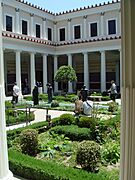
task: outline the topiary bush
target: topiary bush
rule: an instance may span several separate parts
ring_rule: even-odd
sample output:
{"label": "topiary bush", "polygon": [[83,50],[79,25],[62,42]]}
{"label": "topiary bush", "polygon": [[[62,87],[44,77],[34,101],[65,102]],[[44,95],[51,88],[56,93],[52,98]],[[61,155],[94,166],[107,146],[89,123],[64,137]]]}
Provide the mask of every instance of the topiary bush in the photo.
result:
{"label": "topiary bush", "polygon": [[51,104],[51,107],[59,107],[59,104],[57,100],[53,100]]}
{"label": "topiary bush", "polygon": [[22,153],[27,154],[31,156],[35,156],[37,154],[38,146],[38,132],[36,130],[32,129],[27,129],[23,131],[22,131],[20,135],[20,144],[22,152]]}
{"label": "topiary bush", "polygon": [[81,165],[82,168],[92,172],[94,172],[98,170],[99,164],[101,161],[100,148],[99,144],[93,141],[82,141],[79,146],[77,151],[76,162]]}
{"label": "topiary bush", "polygon": [[60,126],[61,125],[69,125],[73,123],[74,123],[75,119],[73,115],[71,114],[62,114],[59,119]]}

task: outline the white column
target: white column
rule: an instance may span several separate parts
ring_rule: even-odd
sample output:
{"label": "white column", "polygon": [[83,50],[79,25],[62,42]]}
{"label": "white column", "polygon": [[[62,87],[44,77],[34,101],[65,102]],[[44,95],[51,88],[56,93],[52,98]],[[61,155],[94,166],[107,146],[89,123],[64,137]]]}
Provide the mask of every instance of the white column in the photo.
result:
{"label": "white column", "polygon": [[47,33],[46,22],[46,18],[43,18],[43,27],[42,25],[43,29],[42,31],[43,35],[43,37],[42,35],[43,39],[47,40]]}
{"label": "white column", "polygon": [[16,13],[16,20],[15,24],[16,28],[16,33],[20,33],[20,25],[19,12],[20,11],[19,8],[17,8],[15,9]]}
{"label": "white column", "polygon": [[119,50],[120,54],[120,91],[121,93],[122,83],[122,55],[121,50]]}
{"label": "white column", "polygon": [[47,54],[43,54],[43,89],[44,93],[47,93],[47,85],[46,87],[47,81]]}
{"label": "white column", "polygon": [[116,62],[116,84],[118,87],[120,83],[118,82],[120,82],[119,77],[119,62]]}
{"label": "white column", "polygon": [[100,31],[101,34],[99,35],[104,36],[104,14],[106,13],[102,12],[101,15],[101,28],[100,26],[101,32]]}
{"label": "white column", "polygon": [[105,51],[101,51],[100,54],[101,52],[101,92],[105,91],[106,89],[106,64]]}
{"label": "white column", "polygon": [[30,13],[30,36],[32,36],[33,38],[34,34],[34,14],[32,13]]}
{"label": "white column", "polygon": [[87,37],[87,30],[86,26],[87,16],[85,16],[83,17],[83,21],[84,29],[83,27],[84,33],[84,39],[88,38]]}
{"label": "white column", "polygon": [[31,94],[34,87],[36,82],[35,77],[35,53],[31,52],[33,53],[30,53],[30,63],[31,77]]}
{"label": "white column", "polygon": [[[0,38],[0,118],[1,116],[0,125],[0,179],[3,180],[11,180],[13,176],[11,172],[9,171],[8,158],[7,141],[6,130],[5,113],[5,101],[4,96],[5,98],[4,91],[4,68],[3,55],[3,51],[2,46],[3,46],[2,42],[2,38]],[[0,37],[2,37],[2,15],[1,0],[0,1]]]}
{"label": "white column", "polygon": [[121,8],[119,11],[119,33],[121,36]]}
{"label": "white column", "polygon": [[54,22],[54,39],[53,39],[55,43],[57,40],[57,26],[56,28],[57,22]]}
{"label": "white column", "polygon": [[[68,92],[72,93],[73,91],[72,82],[69,81],[68,84]],[[72,66],[72,55],[70,54],[68,54],[68,65]]]}
{"label": "white column", "polygon": [[[58,69],[58,59],[56,55],[54,57],[54,76],[56,72]],[[54,81],[54,92],[58,92],[58,82]]]}
{"label": "white column", "polygon": [[71,41],[71,19],[68,19],[68,41]]}
{"label": "white column", "polygon": [[84,83],[86,86],[88,90],[89,88],[89,68],[88,57],[88,53],[86,52],[83,53],[84,57]]}
{"label": "white column", "polygon": [[22,93],[21,82],[21,52],[19,51],[17,51],[15,52],[16,56],[16,81],[18,86],[20,90],[20,96],[22,94],[21,91]]}
{"label": "white column", "polygon": [[121,2],[122,14],[122,79],[122,105],[121,126],[121,152],[120,173],[120,180],[135,180],[135,48],[134,50],[135,44],[135,37],[134,33],[135,29],[135,1],[133,0],[122,0]]}

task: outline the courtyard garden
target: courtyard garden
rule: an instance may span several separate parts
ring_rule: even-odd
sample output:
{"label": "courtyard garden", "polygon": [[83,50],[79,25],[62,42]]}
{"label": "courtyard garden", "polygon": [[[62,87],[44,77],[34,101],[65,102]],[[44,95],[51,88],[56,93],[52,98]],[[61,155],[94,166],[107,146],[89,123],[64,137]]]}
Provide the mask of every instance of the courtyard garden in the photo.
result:
{"label": "courtyard garden", "polygon": [[[83,116],[77,117],[73,115],[66,113],[57,118],[52,119],[50,124],[46,121],[37,123],[13,130],[7,132],[8,137],[9,157],[9,163],[11,171],[17,175],[28,179],[53,180],[57,179],[66,180],[81,180],[88,179],[97,180],[101,179],[106,180],[119,180],[119,170],[120,148],[120,107],[116,103],[110,102],[112,103],[100,105],[101,104],[96,103],[92,113],[92,117]],[[69,110],[73,111],[74,106],[70,106],[73,104],[76,97],[75,95],[68,95],[65,97],[56,96],[53,100],[58,102],[59,106],[54,107],[50,106],[46,103],[47,99],[47,95],[41,95],[42,99],[42,104],[46,104],[45,109],[46,107],[53,108],[60,107],[62,110],[66,103],[68,107],[72,108]],[[25,102],[31,101],[30,95]],[[37,108],[41,107],[40,104]],[[21,107],[23,104],[21,102]]]}

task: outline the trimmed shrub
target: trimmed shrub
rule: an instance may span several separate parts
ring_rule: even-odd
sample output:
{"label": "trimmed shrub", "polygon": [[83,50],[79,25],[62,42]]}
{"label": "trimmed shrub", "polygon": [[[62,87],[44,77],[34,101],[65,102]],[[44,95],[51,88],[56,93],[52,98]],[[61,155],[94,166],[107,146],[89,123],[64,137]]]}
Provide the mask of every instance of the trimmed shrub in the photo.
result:
{"label": "trimmed shrub", "polygon": [[74,116],[71,114],[62,114],[59,118],[60,125],[68,125],[72,124],[75,120]]}
{"label": "trimmed shrub", "polygon": [[51,104],[51,107],[59,107],[59,104],[57,100],[53,100]]}
{"label": "trimmed shrub", "polygon": [[111,142],[108,142],[102,146],[101,152],[102,162],[104,164],[109,164],[107,163],[112,164],[116,164],[120,158],[120,144],[118,142],[114,141],[109,141]]}
{"label": "trimmed shrub", "polygon": [[79,128],[79,127],[75,125],[69,125],[71,126],[66,125],[68,126],[57,126],[50,129],[50,133],[53,132],[57,134],[63,134],[67,137],[74,141],[90,140],[92,139],[91,137],[91,133],[90,129],[86,128]]}
{"label": "trimmed shrub", "polygon": [[78,125],[79,127],[83,127],[90,128],[93,130],[95,130],[95,126],[97,125],[97,119],[93,117],[81,117],[79,120]]}
{"label": "trimmed shrub", "polygon": [[38,134],[36,130],[32,129],[29,129],[22,131],[20,135],[20,144],[22,152],[22,153],[27,154],[33,156],[35,156],[37,154],[38,144]]}
{"label": "trimmed shrub", "polygon": [[98,168],[99,164],[101,161],[100,148],[99,144],[95,143],[97,142],[91,141],[85,141],[81,142],[77,151],[76,162],[81,165],[82,168],[92,172],[95,172]]}
{"label": "trimmed shrub", "polygon": [[54,163],[55,162],[39,160],[29,156],[16,151],[14,151],[10,149],[9,152],[9,167],[12,172],[17,175],[21,177],[23,177],[27,179],[38,180],[91,180],[109,180],[113,179],[114,180],[118,180],[119,172],[117,171],[119,170],[110,172],[108,171],[102,170],[98,173],[97,174],[93,173],[89,173],[80,169],[75,169],[70,167],[66,167],[62,165]]}
{"label": "trimmed shrub", "polygon": [[116,102],[113,102],[109,103],[108,111],[113,113],[117,111],[118,109],[118,104]]}

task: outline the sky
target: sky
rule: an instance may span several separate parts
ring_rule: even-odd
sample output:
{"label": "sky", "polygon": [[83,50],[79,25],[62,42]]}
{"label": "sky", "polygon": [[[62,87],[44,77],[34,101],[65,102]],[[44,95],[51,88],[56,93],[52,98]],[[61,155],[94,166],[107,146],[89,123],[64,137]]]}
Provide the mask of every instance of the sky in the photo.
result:
{"label": "sky", "polygon": [[54,13],[62,12],[68,10],[76,9],[77,8],[87,6],[85,7],[89,6],[105,2],[109,2],[107,1],[111,2],[113,0],[26,0],[29,2],[35,5],[41,6],[41,7]]}

